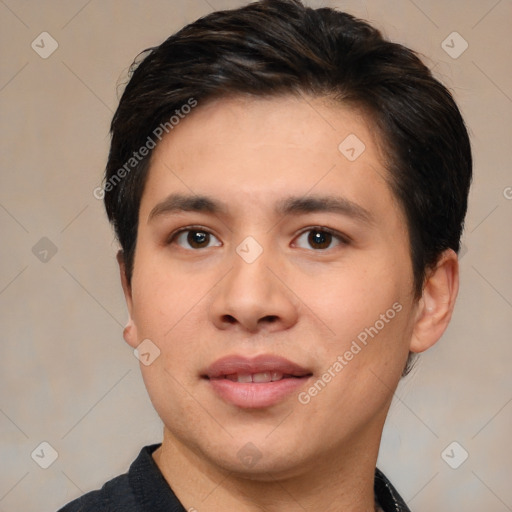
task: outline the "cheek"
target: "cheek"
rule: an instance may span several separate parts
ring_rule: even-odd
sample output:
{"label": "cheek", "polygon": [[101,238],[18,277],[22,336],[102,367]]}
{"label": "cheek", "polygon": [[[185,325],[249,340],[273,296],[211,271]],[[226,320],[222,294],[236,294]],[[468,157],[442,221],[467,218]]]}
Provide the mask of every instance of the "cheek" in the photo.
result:
{"label": "cheek", "polygon": [[[173,389],[175,384],[168,374],[179,377],[181,384],[194,382],[194,375],[189,371],[191,362],[196,361],[199,355],[208,352],[211,343],[205,334],[208,332],[207,317],[203,312],[208,298],[208,291],[211,287],[205,279],[201,280],[200,276],[188,277],[178,270],[165,269],[164,265],[146,266],[147,272],[140,271],[133,279],[133,318],[139,340],[150,339],[161,350],[158,359],[149,367],[142,366],[144,378],[150,388]],[[156,378],[158,371],[161,375]]]}
{"label": "cheek", "polygon": [[139,330],[139,334],[160,339],[164,339],[188,312],[193,310],[194,306],[200,302],[202,290],[197,287],[197,283],[188,277],[179,269],[171,267],[164,258],[141,251],[136,266],[132,281],[133,318]]}
{"label": "cheek", "polygon": [[[341,378],[332,379],[338,382],[332,387],[333,395],[343,395],[349,387],[360,396],[365,395],[366,385],[376,393],[380,387],[387,397],[386,385],[393,389],[401,374],[407,358],[412,330],[412,303],[409,275],[391,264],[375,265],[371,267],[369,262],[359,270],[355,268],[348,272],[337,272],[327,278],[328,285],[321,289],[310,287],[306,295],[308,306],[329,330],[329,336],[322,344],[322,348],[315,349],[323,364],[322,371],[330,371]],[[374,381],[376,389],[369,385]],[[379,383],[380,378],[385,384]]]}
{"label": "cheek", "polygon": [[[390,310],[395,302],[400,302],[404,295],[398,280],[386,272],[382,272],[377,268],[371,269],[369,262],[367,266],[363,263],[351,268],[339,268],[319,276],[296,279],[294,283],[294,288],[299,296],[304,297],[305,304],[330,328],[331,334],[335,337],[354,337],[366,328],[373,326],[380,316]],[[394,316],[395,311],[391,310],[387,316]]]}
{"label": "cheek", "polygon": [[409,313],[404,305],[394,302],[389,307],[382,310],[385,320],[370,314],[362,314],[356,319],[347,314],[345,323],[340,317],[336,341],[331,343],[323,359],[325,363],[316,378],[300,397],[301,402],[308,411],[321,423],[326,425],[324,432],[325,437],[336,439],[344,428],[350,430],[355,417],[360,424],[371,424],[375,417],[380,417],[383,422],[408,355]]}

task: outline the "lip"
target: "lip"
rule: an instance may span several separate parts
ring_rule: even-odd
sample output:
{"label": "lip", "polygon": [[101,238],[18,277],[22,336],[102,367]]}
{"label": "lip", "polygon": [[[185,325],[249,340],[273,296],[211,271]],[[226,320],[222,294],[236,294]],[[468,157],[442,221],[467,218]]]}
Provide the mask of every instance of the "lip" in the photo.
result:
{"label": "lip", "polygon": [[[235,355],[221,358],[208,367],[202,376],[217,395],[226,402],[241,408],[247,408],[252,409],[269,407],[283,401],[286,397],[300,389],[312,375],[311,371],[282,357],[264,354],[253,358]],[[258,374],[261,373],[279,373],[284,375],[283,379],[267,382],[238,382],[225,377],[237,374]]]}

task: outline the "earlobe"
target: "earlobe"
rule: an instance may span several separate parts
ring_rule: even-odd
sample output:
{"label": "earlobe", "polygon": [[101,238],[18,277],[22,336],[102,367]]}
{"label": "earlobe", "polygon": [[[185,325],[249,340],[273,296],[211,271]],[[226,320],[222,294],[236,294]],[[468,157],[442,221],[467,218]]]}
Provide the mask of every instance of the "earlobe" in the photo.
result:
{"label": "earlobe", "polygon": [[120,275],[123,290],[128,311],[129,317],[128,321],[123,331],[123,336],[125,340],[130,346],[135,347],[138,345],[138,340],[137,329],[132,317],[132,309],[133,311],[131,288],[126,272],[126,267],[124,257],[124,253],[120,250],[119,250],[116,257],[119,265]]}
{"label": "earlobe", "polygon": [[432,346],[439,340],[446,329],[450,321],[458,291],[459,279],[458,259],[456,254],[453,250],[449,249],[443,252],[436,265],[428,274],[423,289],[422,296],[418,303],[418,309],[410,345],[410,351],[417,353],[425,351]]}
{"label": "earlobe", "polygon": [[130,316],[126,325],[123,330],[123,338],[128,344],[134,348],[138,347],[138,339],[137,330],[135,324]]}

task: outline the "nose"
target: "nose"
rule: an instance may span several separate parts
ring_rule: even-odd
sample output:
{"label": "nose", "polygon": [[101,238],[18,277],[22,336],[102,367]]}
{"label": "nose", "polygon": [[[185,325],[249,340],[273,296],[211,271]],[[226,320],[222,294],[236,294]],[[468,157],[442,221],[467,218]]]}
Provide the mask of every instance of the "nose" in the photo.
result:
{"label": "nose", "polygon": [[233,265],[230,271],[214,290],[215,294],[210,307],[210,319],[216,327],[223,330],[234,329],[252,333],[265,332],[274,332],[287,329],[297,322],[299,301],[280,274],[275,258],[272,265],[271,255],[264,251],[255,262],[249,263],[235,253],[232,260]]}

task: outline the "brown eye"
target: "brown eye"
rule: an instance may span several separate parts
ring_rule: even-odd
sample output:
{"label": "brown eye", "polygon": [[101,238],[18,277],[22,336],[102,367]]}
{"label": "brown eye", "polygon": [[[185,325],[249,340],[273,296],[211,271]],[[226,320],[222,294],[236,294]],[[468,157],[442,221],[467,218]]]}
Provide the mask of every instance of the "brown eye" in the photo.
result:
{"label": "brown eye", "polygon": [[207,231],[200,229],[184,229],[173,236],[171,241],[184,248],[189,249],[202,249],[214,246],[220,246],[221,244],[219,240],[213,235]]}
{"label": "brown eye", "polygon": [[311,249],[320,251],[325,250],[332,249],[338,246],[348,244],[347,237],[335,231],[331,232],[330,228],[323,228],[319,227],[317,228],[311,228],[302,232],[302,234],[297,237],[294,243],[294,246],[304,249]]}
{"label": "brown eye", "polygon": [[189,231],[187,237],[187,241],[191,247],[197,248],[201,248],[208,245],[210,239],[210,235],[208,233],[200,231]]}
{"label": "brown eye", "polygon": [[308,241],[311,247],[318,249],[325,249],[329,247],[332,241],[333,236],[325,231],[313,230],[309,232]]}

